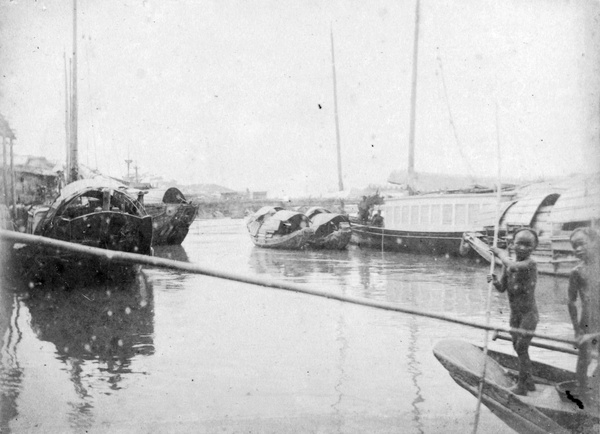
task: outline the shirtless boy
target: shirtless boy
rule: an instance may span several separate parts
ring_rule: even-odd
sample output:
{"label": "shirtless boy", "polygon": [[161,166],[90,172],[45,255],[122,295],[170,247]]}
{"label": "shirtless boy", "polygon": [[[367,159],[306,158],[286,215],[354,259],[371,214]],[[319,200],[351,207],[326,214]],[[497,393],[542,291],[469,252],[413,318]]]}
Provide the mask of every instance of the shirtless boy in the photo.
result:
{"label": "shirtless boy", "polygon": [[[579,354],[576,371],[580,394],[587,405],[591,401],[598,406],[599,373],[598,366],[590,378],[588,378],[588,369],[593,351],[598,349],[599,336],[585,338],[584,336],[600,333],[600,237],[594,229],[588,228],[577,228],[571,235],[570,239],[575,255],[581,262],[571,271],[568,289],[568,309],[575,333],[576,339],[580,340],[579,346]],[[579,297],[581,310],[579,313],[576,302]]]}
{"label": "shirtless boy", "polygon": [[[523,228],[516,231],[514,237],[514,245],[516,260],[510,258],[507,251],[494,247],[489,250],[500,259],[503,265],[501,278],[499,279],[494,275],[488,275],[488,282],[493,282],[494,287],[500,292],[507,292],[510,308],[510,327],[533,331],[535,330],[539,319],[538,311],[534,294],[537,281],[537,265],[530,255],[538,245],[538,237],[535,231],[528,228]],[[532,337],[511,333],[514,348],[518,356],[520,370],[517,384],[511,389],[515,394],[526,395],[528,391],[535,391],[535,385],[531,373],[531,362],[529,357],[528,350]]]}

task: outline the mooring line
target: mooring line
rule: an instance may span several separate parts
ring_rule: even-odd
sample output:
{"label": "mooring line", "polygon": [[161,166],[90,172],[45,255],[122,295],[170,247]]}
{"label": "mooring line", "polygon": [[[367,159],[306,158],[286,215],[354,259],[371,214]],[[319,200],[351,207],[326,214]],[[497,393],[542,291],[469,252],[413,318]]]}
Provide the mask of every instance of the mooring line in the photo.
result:
{"label": "mooring line", "polygon": [[252,276],[212,268],[196,264],[132,253],[114,251],[77,244],[39,236],[4,230],[0,230],[0,239],[10,242],[41,246],[73,252],[112,261],[121,264],[136,264],[177,270],[266,287],[284,290],[331,299],[358,305],[434,319],[495,332],[515,333],[570,345],[576,346],[578,341],[570,339],[540,334],[526,330],[500,326],[493,326],[434,313],[412,308],[403,307],[390,303],[346,295],[337,294],[298,284],[279,281],[264,277]]}

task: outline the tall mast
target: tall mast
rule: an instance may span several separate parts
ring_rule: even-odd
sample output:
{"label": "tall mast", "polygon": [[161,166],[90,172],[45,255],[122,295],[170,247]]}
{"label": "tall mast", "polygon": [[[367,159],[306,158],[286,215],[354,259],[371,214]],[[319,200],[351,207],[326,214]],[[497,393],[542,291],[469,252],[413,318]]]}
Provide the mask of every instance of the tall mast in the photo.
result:
{"label": "tall mast", "polygon": [[71,115],[70,146],[69,153],[69,165],[68,182],[72,182],[78,180],[78,112],[77,89],[77,5],[77,0],[73,0],[73,54],[72,77],[72,90]]}
{"label": "tall mast", "polygon": [[420,0],[416,0],[415,25],[413,48],[412,82],[411,99],[410,124],[409,141],[408,166],[408,181],[409,191],[411,191],[414,186],[415,173],[414,166],[415,129],[416,113],[417,83],[418,50],[419,27],[420,15]]}
{"label": "tall mast", "polygon": [[72,68],[70,58],[68,65],[67,63],[66,52],[63,53],[64,63],[65,85],[65,150],[66,160],[65,175],[69,178],[70,168],[69,160],[70,156],[70,137],[71,111],[70,113],[71,105],[71,86],[69,72]]}
{"label": "tall mast", "polygon": [[334,42],[332,28],[330,31],[331,40],[332,62],[333,80],[334,102],[335,123],[336,129],[337,156],[338,176],[338,185],[339,191],[343,191],[342,170],[341,154],[340,135],[338,116],[337,93],[336,71],[335,67],[334,46]]}

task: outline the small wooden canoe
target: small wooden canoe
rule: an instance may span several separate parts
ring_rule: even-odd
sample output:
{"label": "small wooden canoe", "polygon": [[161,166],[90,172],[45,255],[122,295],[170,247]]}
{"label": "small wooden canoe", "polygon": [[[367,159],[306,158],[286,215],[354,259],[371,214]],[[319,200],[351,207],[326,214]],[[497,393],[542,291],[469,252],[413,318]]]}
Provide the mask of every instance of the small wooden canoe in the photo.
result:
{"label": "small wooden canoe", "polygon": [[[574,390],[565,389],[564,385],[575,384],[575,373],[538,362],[533,362],[533,374],[537,391],[529,392],[527,396],[516,395],[509,390],[515,383],[518,370],[518,360],[516,356],[488,350],[488,356],[485,380],[481,401],[497,416],[518,433],[525,434],[537,434],[556,433],[560,434],[598,432],[599,418],[598,409],[586,408],[576,395]],[[435,356],[447,370],[456,383],[477,397],[485,357],[481,348],[466,342],[457,340],[446,340],[438,343],[433,350]]]}

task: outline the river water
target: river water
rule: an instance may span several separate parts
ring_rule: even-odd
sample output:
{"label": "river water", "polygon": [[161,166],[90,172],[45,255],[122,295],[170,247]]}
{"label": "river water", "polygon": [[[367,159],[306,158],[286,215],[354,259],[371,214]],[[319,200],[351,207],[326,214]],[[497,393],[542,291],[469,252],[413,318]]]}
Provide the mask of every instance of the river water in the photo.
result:
{"label": "river water", "polygon": [[[157,432],[224,433],[460,433],[471,432],[477,400],[457,385],[431,353],[436,342],[448,338],[483,343],[483,330],[321,298],[181,272],[146,268],[131,282],[119,285],[105,284],[68,291],[39,287],[22,289],[11,281],[0,288],[0,432],[89,433],[153,433]],[[479,322],[485,322],[488,266],[460,259],[411,255],[350,247],[345,251],[273,251],[253,247],[241,219],[196,220],[182,246],[155,249],[158,256],[187,261],[222,270],[274,278],[342,294],[390,302]],[[572,333],[566,307],[566,280],[540,276],[537,292],[541,320],[537,331],[567,337]],[[512,433],[510,429],[483,406],[478,431],[482,433]],[[532,348],[532,358],[573,369],[573,357]],[[492,323],[507,326],[508,306],[504,294],[493,295]],[[495,340],[490,347],[511,353],[510,343]]]}

